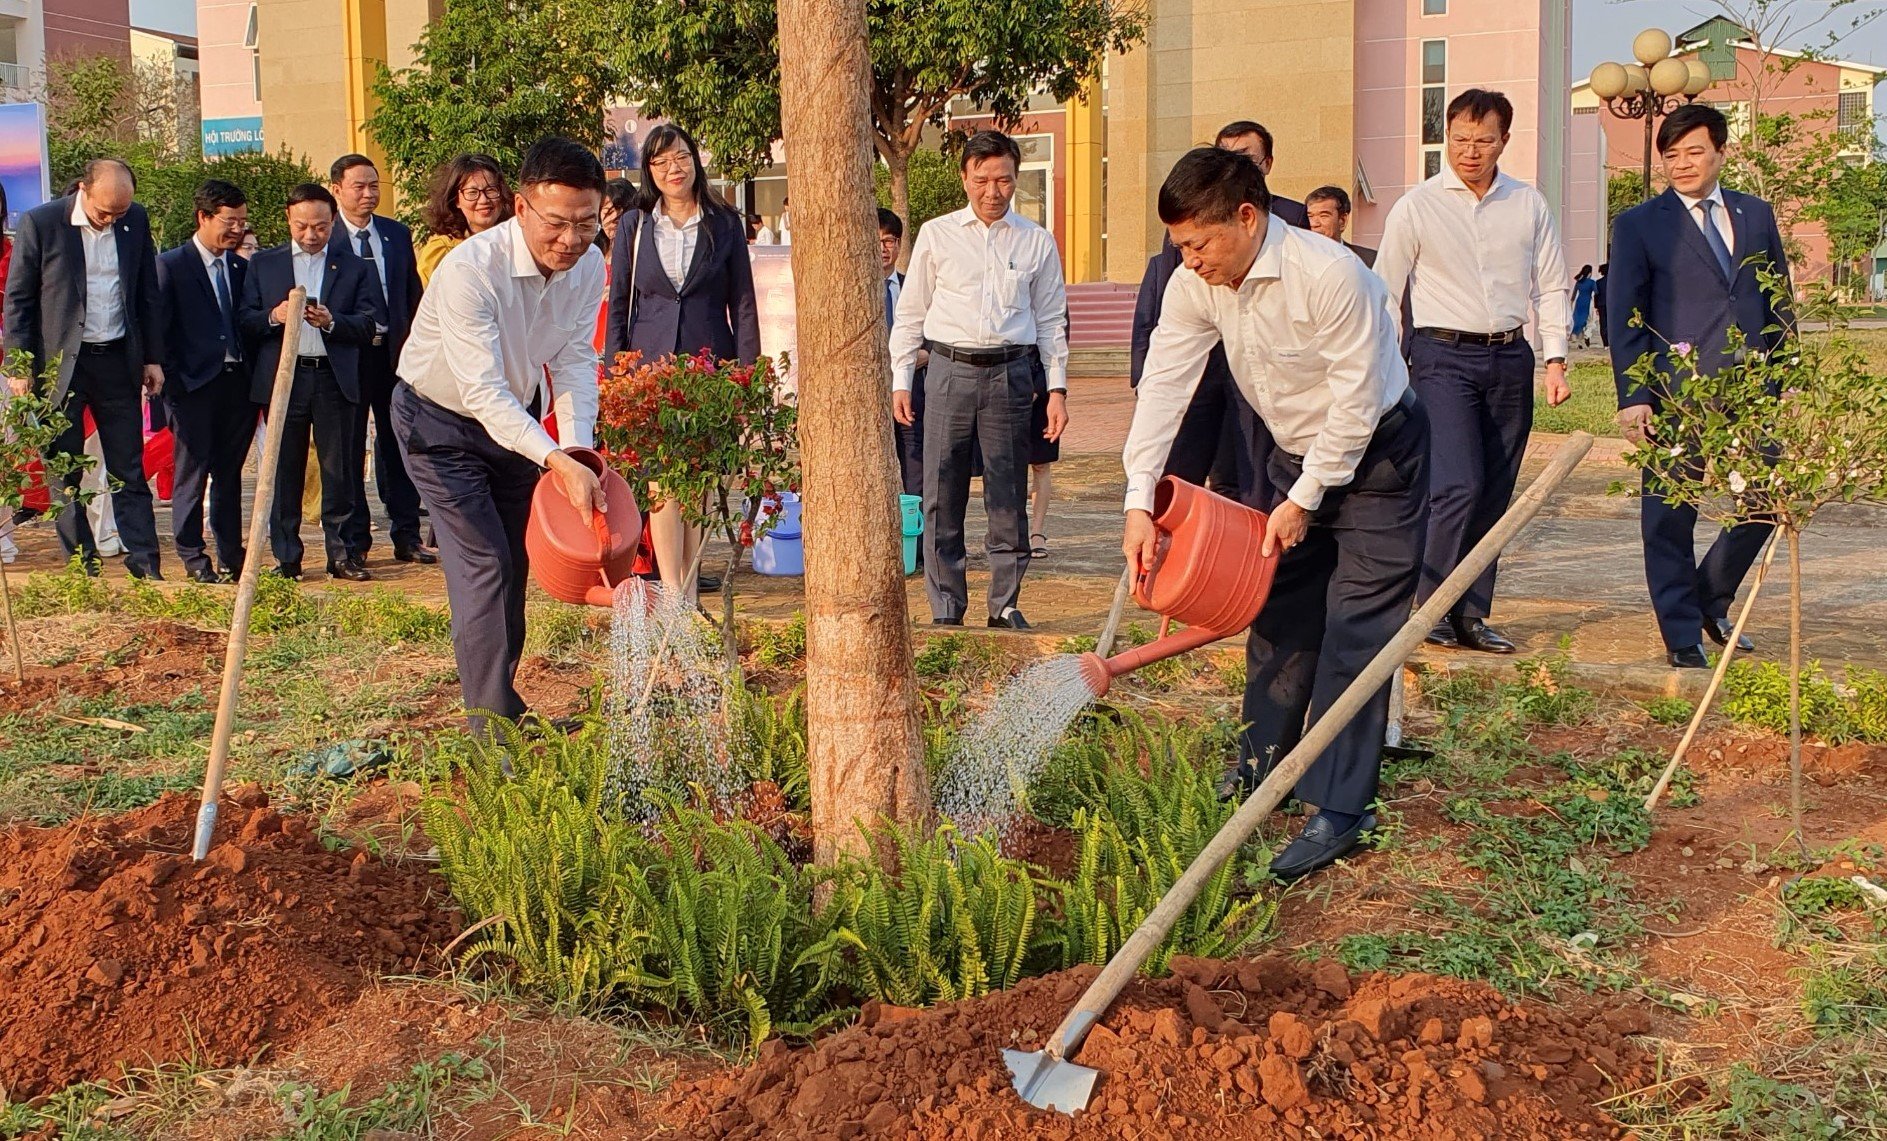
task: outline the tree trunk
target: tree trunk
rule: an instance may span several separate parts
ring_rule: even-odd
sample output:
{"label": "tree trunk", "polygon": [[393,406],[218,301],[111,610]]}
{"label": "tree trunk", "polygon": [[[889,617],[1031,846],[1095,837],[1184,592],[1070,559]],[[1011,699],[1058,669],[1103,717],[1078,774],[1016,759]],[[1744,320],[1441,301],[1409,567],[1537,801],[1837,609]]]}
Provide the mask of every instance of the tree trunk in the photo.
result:
{"label": "tree trunk", "polygon": [[907,268],[914,237],[909,198],[909,167],[910,151],[904,148],[901,142],[894,142],[888,149],[886,160],[889,173],[889,184],[892,203],[891,208],[905,225],[897,261],[900,270]]}
{"label": "tree trunk", "polygon": [[865,848],[860,826],[873,828],[886,819],[912,823],[928,817],[929,793],[901,558],[898,483],[893,465],[888,372],[871,164],[873,152],[868,102],[871,79],[864,0],[781,0],[779,8],[783,141],[793,160],[788,189],[801,191],[792,251],[796,295],[801,298],[797,334],[806,572],[808,745],[815,857],[822,864]]}
{"label": "tree trunk", "polygon": [[1802,792],[1802,738],[1800,693],[1802,662],[1801,602],[1802,592],[1801,567],[1799,555],[1800,531],[1792,526],[1787,529],[1791,577],[1790,602],[1790,660],[1789,683],[1791,806],[1792,824],[1801,854],[1805,857],[1809,854],[1805,834]]}
{"label": "tree trunk", "polygon": [[4,604],[4,616],[15,665],[16,681],[23,685],[25,679],[24,672],[23,651],[11,603],[9,587],[3,561],[0,561],[0,604]]}

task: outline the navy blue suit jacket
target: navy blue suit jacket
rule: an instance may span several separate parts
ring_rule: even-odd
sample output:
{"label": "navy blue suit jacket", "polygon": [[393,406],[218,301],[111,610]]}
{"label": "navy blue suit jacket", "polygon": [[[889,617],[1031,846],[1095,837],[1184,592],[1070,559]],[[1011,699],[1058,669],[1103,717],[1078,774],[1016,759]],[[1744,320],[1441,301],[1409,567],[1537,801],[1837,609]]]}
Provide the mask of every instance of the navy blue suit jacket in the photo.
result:
{"label": "navy blue suit jacket", "polygon": [[[358,373],[360,346],[372,342],[376,324],[387,324],[373,270],[353,254],[329,246],[320,297],[312,298],[333,312],[334,325],[322,335],[336,380],[345,398],[356,404],[361,400]],[[246,358],[252,365],[251,398],[264,405],[270,401],[276,367],[282,350],[283,326],[270,324],[270,313],[295,288],[291,243],[260,251],[250,260],[239,310],[239,323],[246,342]]]}
{"label": "navy blue suit jacket", "polygon": [[[25,349],[33,358],[35,386],[50,357],[59,356],[58,374],[50,396],[62,403],[76,366],[83,329],[87,291],[84,250],[78,227],[71,222],[76,196],[68,195],[40,205],[22,215],[16,233],[4,301],[4,347]],[[135,203],[113,226],[124,307],[125,334],[131,359],[136,365],[163,364],[162,306],[155,274],[155,250],[145,208]]]}
{"label": "navy blue suit jacket", "polygon": [[[373,214],[370,224],[378,235],[385,258],[386,288],[380,300],[387,314],[386,343],[391,361],[397,362],[419,305],[423,287],[417,268],[416,254],[410,228],[393,219]],[[337,217],[329,248],[358,255],[358,249],[344,220]],[[380,286],[378,270],[371,275],[376,291]]]}
{"label": "navy blue suit jacket", "polygon": [[[693,355],[705,348],[717,358],[751,365],[761,354],[756,300],[744,224],[736,214],[717,210],[706,215],[684,283],[678,291],[661,265],[651,218],[640,209],[631,209],[620,220],[612,245],[604,360],[610,361],[623,351],[638,351],[647,362],[672,354]],[[629,272],[634,261],[636,275],[633,324],[631,329]],[[640,249],[632,257],[629,242],[639,232]]]}
{"label": "navy blue suit jacket", "polygon": [[[1788,288],[1788,261],[1771,206],[1759,198],[1726,189],[1722,193],[1734,235],[1733,275],[1728,281],[1695,220],[1673,189],[1621,214],[1614,223],[1604,287],[1607,327],[1620,407],[1658,404],[1658,393],[1634,387],[1627,371],[1646,354],[1656,354],[1659,371],[1670,372],[1669,345],[1688,342],[1698,350],[1700,367],[1707,372],[1725,362],[1726,337],[1732,327],[1740,328],[1748,345],[1770,351],[1783,340],[1783,331],[1764,332],[1773,326],[1789,327],[1793,320],[1787,303],[1774,307],[1758,283],[1758,268],[1771,268],[1781,273]],[[1634,328],[1633,314],[1642,314],[1642,321]]]}
{"label": "navy blue suit jacket", "polygon": [[[166,394],[196,391],[221,374],[229,345],[213,283],[193,239],[156,257],[156,278],[163,304]],[[228,255],[230,300],[239,324],[242,293],[248,262],[234,253]]]}

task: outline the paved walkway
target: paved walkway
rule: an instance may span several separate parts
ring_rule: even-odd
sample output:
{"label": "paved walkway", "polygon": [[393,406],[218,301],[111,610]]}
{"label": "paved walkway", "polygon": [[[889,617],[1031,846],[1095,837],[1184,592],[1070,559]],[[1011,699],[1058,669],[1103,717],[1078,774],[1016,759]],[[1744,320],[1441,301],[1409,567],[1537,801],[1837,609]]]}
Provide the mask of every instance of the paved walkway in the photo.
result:
{"label": "paved walkway", "polygon": [[[1644,586],[1635,502],[1606,494],[1609,484],[1634,476],[1619,460],[1620,441],[1603,438],[1561,491],[1510,548],[1503,562],[1494,620],[1529,652],[1550,652],[1566,637],[1574,660],[1631,689],[1652,690],[1676,686],[1675,671],[1666,670]],[[1131,393],[1120,378],[1077,378],[1071,382],[1072,421],[1055,478],[1048,558],[1032,564],[1020,601],[1047,641],[1100,629],[1122,564],[1118,546],[1123,479],[1118,456],[1132,408]],[[1804,542],[1804,625],[1808,655],[1830,664],[1853,663],[1887,669],[1887,574],[1882,571],[1882,552],[1887,550],[1887,506],[1830,508]],[[1751,632],[1763,656],[1783,656],[1787,642],[1787,570],[1782,552],[1752,619]],[[800,579],[763,579],[744,573],[738,587],[743,610],[782,617],[800,605]],[[443,581],[436,569],[397,565],[383,540],[368,561],[379,582],[429,598],[443,598]],[[33,524],[18,534],[26,556],[9,571],[55,568],[61,560],[49,526]],[[987,577],[980,551],[972,549],[970,578],[972,618],[980,614]],[[1561,439],[1542,435],[1530,447],[1522,484],[1535,476]],[[909,580],[910,613],[921,625],[929,616],[920,576]],[[1424,658],[1436,664],[1497,664],[1480,655],[1434,652]],[[308,528],[310,571],[321,567],[319,530]],[[981,507],[973,487],[969,534],[982,534]],[[174,557],[166,550],[168,574],[181,577]],[[160,509],[159,532],[168,534],[168,510]],[[1151,615],[1130,613],[1130,618],[1151,623]],[[1700,527],[1700,547],[1710,538]]]}

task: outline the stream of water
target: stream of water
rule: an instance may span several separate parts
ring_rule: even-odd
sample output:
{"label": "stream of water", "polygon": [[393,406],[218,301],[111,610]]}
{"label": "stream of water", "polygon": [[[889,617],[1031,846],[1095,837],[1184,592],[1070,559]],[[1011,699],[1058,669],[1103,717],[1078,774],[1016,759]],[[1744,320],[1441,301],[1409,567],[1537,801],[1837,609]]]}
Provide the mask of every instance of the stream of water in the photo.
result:
{"label": "stream of water", "polygon": [[935,799],[937,809],[967,836],[989,831],[1005,834],[1022,806],[1027,790],[1039,777],[1070,724],[1094,698],[1082,676],[1080,660],[1076,655],[1057,655],[1026,666],[1000,691],[988,709],[965,729],[940,778]]}

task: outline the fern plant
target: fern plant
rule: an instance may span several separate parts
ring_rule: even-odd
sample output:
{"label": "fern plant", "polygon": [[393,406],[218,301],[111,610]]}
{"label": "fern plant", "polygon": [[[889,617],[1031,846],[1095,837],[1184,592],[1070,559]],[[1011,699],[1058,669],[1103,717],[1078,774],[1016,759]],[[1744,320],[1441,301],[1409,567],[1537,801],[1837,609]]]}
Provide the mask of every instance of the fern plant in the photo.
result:
{"label": "fern plant", "polygon": [[965,842],[949,825],[921,838],[907,829],[869,838],[870,858],[850,867],[844,890],[836,897],[839,940],[850,950],[847,981],[859,992],[902,1006],[920,1006],[978,996],[1014,985],[1021,978],[1051,965],[1060,935],[1041,928],[1037,881],[1024,864],[1004,857],[994,840],[984,835]]}

